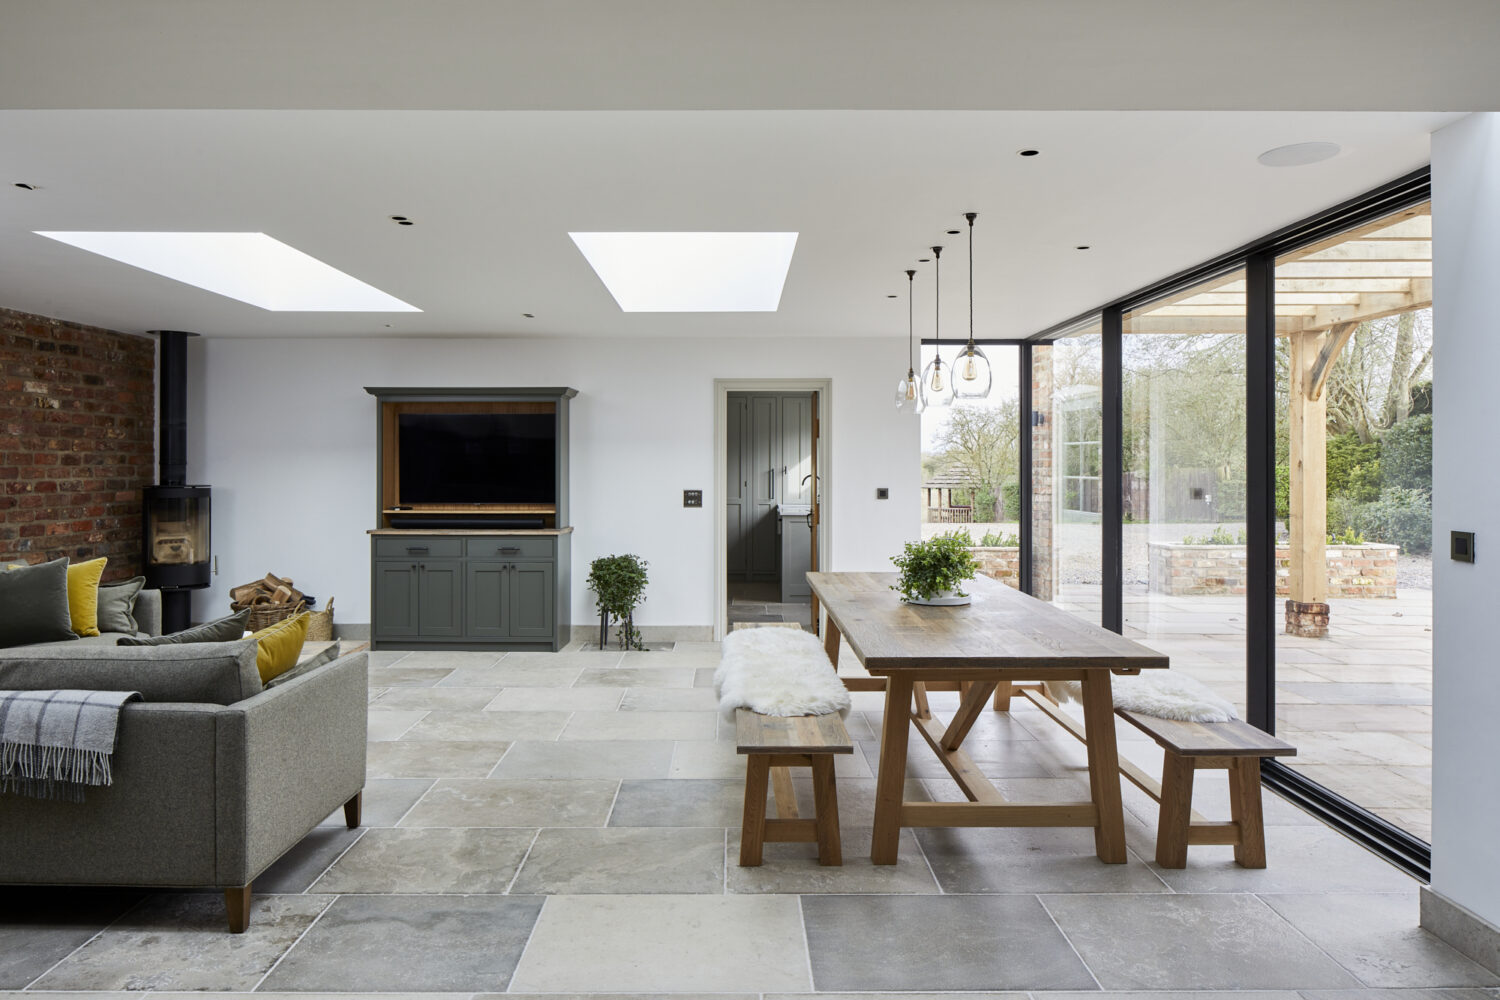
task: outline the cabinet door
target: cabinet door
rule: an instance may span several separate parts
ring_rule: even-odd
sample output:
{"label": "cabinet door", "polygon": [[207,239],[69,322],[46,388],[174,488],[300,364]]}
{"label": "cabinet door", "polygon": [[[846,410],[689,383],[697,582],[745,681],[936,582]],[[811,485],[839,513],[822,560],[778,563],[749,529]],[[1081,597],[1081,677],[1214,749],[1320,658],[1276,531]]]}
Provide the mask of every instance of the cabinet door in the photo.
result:
{"label": "cabinet door", "polygon": [[780,398],[780,441],[782,466],[784,473],[781,502],[791,504],[811,504],[813,491],[812,442],[812,402],[810,394],[787,394]]}
{"label": "cabinet door", "polygon": [[750,397],[750,415],[751,431],[749,468],[751,516],[748,528],[749,542],[749,574],[753,580],[777,580],[779,550],[777,504],[780,498],[780,448],[778,396],[771,394],[757,394]]}
{"label": "cabinet door", "polygon": [[417,562],[376,560],[374,564],[374,636],[376,640],[415,637],[418,632],[418,584],[419,574]]}
{"label": "cabinet door", "polygon": [[750,478],[747,466],[748,412],[748,398],[732,393],[728,399],[727,420],[726,476],[724,487],[726,502],[726,529],[727,573],[731,579],[741,579],[748,571],[748,542],[745,528],[748,507],[745,500]]}
{"label": "cabinet door", "polygon": [[506,619],[505,586],[508,563],[472,560],[467,563],[465,582],[465,636],[478,639],[494,639],[506,637],[509,633]]}
{"label": "cabinet door", "polygon": [[554,566],[548,562],[521,562],[512,564],[507,576],[508,590],[508,633],[511,638],[550,639],[555,631]]}
{"label": "cabinet door", "polygon": [[418,589],[418,634],[423,638],[440,638],[461,637],[463,633],[463,561],[459,559],[445,560],[429,560],[419,562],[420,585]]}

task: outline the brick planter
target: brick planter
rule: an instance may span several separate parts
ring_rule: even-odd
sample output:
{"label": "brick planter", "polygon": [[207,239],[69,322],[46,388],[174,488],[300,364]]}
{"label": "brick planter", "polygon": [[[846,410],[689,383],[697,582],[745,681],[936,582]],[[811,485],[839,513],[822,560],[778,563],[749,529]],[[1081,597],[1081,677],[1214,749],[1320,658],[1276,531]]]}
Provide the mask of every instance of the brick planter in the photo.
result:
{"label": "brick planter", "polygon": [[1010,586],[1019,589],[1019,547],[973,547],[969,549],[979,564],[979,573]]}
{"label": "brick planter", "polygon": [[[1197,545],[1152,542],[1148,544],[1149,562],[1149,588],[1153,592],[1179,596],[1228,594],[1241,595],[1246,591],[1246,551],[1244,545]],[[1371,598],[1392,599],[1396,597],[1396,558],[1399,547],[1392,544],[1369,543],[1361,545],[1327,545],[1328,598]],[[1277,595],[1288,596],[1290,548],[1277,547]]]}

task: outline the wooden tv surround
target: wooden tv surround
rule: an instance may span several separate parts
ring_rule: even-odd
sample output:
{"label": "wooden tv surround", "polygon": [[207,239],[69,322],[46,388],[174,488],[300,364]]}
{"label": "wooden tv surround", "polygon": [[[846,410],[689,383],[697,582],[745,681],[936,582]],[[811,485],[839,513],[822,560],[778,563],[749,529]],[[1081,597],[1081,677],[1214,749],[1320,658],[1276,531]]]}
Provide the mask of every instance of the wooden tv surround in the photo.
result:
{"label": "wooden tv surround", "polygon": [[[406,650],[558,650],[570,640],[571,527],[568,498],[568,403],[578,392],[567,387],[460,388],[365,387],[378,401],[376,527],[367,532],[371,539],[371,648]],[[555,503],[403,503],[401,496],[398,418],[401,413],[446,414],[483,413],[553,414],[556,420]],[[420,527],[402,524],[420,518]]]}

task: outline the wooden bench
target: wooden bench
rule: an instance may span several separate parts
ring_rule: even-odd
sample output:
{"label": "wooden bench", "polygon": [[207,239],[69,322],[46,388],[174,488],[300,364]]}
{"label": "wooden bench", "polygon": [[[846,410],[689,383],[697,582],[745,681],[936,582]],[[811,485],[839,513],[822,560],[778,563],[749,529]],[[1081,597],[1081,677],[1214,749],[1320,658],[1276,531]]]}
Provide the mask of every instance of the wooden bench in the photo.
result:
{"label": "wooden bench", "polygon": [[[1150,736],[1164,751],[1163,777],[1160,783],[1122,756],[1119,761],[1120,773],[1159,804],[1156,862],[1163,868],[1185,868],[1189,845],[1212,844],[1233,845],[1236,863],[1245,868],[1266,868],[1266,860],[1259,759],[1268,756],[1292,756],[1296,748],[1239,719],[1210,723],[1183,722],[1117,709],[1115,714]],[[1231,821],[1210,821],[1191,808],[1194,772],[1203,768],[1228,770],[1231,806]],[[1037,687],[1027,686],[1015,689],[1080,740],[1086,742],[1083,727]]]}
{"label": "wooden bench", "polygon": [[[737,753],[748,756],[740,858],[740,866],[760,866],[764,842],[817,842],[820,865],[842,865],[833,754],[853,754],[852,740],[838,714],[783,717],[767,716],[742,708],[736,710]],[[815,818],[800,818],[789,768],[812,768]],[[774,791],[777,817],[767,817],[768,778]]]}

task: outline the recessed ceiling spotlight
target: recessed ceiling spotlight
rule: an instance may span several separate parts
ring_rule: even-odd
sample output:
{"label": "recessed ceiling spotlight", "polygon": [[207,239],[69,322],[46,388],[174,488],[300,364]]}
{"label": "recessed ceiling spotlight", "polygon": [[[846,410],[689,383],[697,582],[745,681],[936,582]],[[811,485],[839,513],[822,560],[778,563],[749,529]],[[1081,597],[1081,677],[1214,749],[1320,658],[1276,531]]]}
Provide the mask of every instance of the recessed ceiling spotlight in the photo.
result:
{"label": "recessed ceiling spotlight", "polygon": [[393,221],[402,226],[411,226],[415,224],[408,217],[399,215],[394,215],[389,217],[391,221]]}
{"label": "recessed ceiling spotlight", "polygon": [[13,186],[17,188],[29,191],[33,191],[38,190],[38,186],[24,182],[15,182]]}
{"label": "recessed ceiling spotlight", "polygon": [[1091,245],[1077,245],[1074,250],[1087,250],[1091,249]]}
{"label": "recessed ceiling spotlight", "polygon": [[948,235],[958,235],[962,232],[959,230],[949,230],[945,232]]}
{"label": "recessed ceiling spotlight", "polygon": [[526,312],[522,314],[524,318],[529,318],[527,319],[535,318],[533,313]]}
{"label": "recessed ceiling spotlight", "polygon": [[931,262],[931,258],[918,258],[916,262],[923,263]]}
{"label": "recessed ceiling spotlight", "polygon": [[1018,151],[1018,155],[1024,157],[1033,157],[1039,155],[1039,150],[1035,149],[1023,149]]}
{"label": "recessed ceiling spotlight", "polygon": [[893,294],[885,296],[888,299],[895,299],[899,296]]}
{"label": "recessed ceiling spotlight", "polygon": [[1289,167],[1307,165],[1333,158],[1341,152],[1341,147],[1337,143],[1322,141],[1313,141],[1292,144],[1274,148],[1261,153],[1257,158],[1258,162],[1268,167]]}

